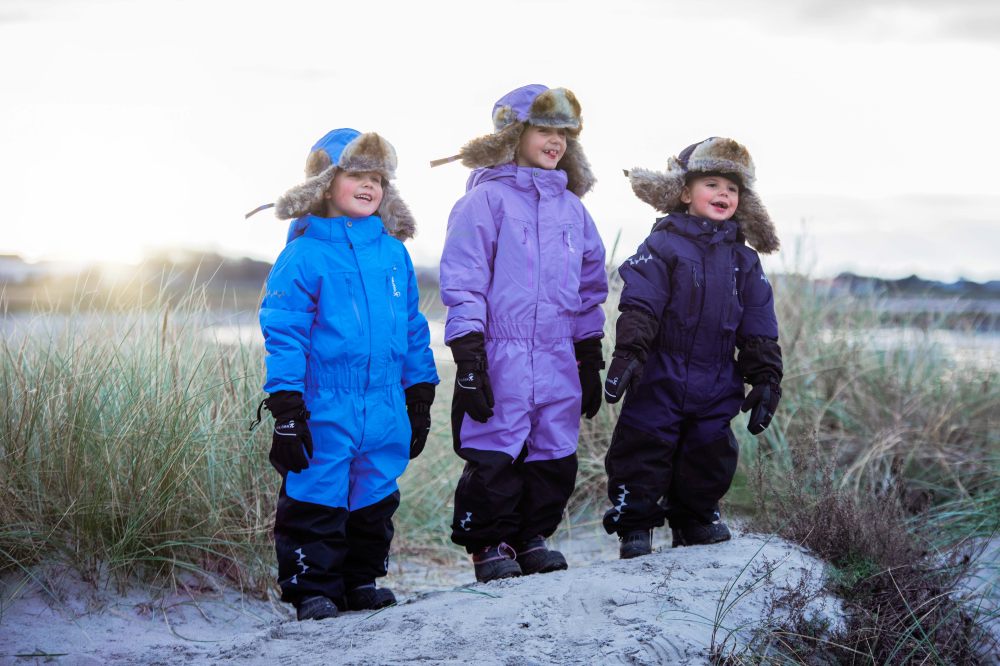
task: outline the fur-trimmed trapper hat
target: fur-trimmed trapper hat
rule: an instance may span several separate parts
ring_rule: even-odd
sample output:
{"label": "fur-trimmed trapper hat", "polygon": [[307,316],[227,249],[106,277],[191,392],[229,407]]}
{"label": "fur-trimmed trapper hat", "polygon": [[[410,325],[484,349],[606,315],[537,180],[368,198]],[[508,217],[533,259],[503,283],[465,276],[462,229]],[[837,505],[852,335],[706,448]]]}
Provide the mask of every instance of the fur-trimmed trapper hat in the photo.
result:
{"label": "fur-trimmed trapper hat", "polygon": [[494,106],[492,117],[494,133],[470,140],[457,155],[431,162],[432,167],[458,160],[470,168],[492,167],[513,161],[522,134],[526,125],[562,128],[567,130],[567,149],[556,167],[566,172],[568,178],[567,189],[581,197],[591,190],[596,181],[578,139],[582,126],[581,107],[576,97],[570,90],[563,88],[551,89],[541,84],[530,84],[516,89],[503,96]]}
{"label": "fur-trimmed trapper hat", "polygon": [[376,133],[362,133],[348,127],[331,131],[314,144],[307,158],[305,170],[306,180],[283,194],[274,205],[276,216],[280,219],[291,219],[300,217],[312,212],[315,206],[321,202],[338,169],[353,172],[377,172],[383,176],[383,196],[377,212],[390,234],[400,240],[410,239],[415,231],[415,222],[409,210],[390,181],[394,178],[397,161],[396,153],[391,144]]}
{"label": "fur-trimmed trapper hat", "polygon": [[735,180],[740,184],[739,202],[734,218],[740,225],[741,230],[748,243],[761,253],[767,254],[778,250],[780,245],[775,228],[766,209],[753,188],[755,183],[755,169],[751,156],[745,147],[730,138],[712,137],[684,149],[678,156],[669,158],[665,173],[639,168],[634,168],[625,172],[637,197],[663,213],[670,213],[685,209],[679,198],[689,177],[698,174],[719,174]]}

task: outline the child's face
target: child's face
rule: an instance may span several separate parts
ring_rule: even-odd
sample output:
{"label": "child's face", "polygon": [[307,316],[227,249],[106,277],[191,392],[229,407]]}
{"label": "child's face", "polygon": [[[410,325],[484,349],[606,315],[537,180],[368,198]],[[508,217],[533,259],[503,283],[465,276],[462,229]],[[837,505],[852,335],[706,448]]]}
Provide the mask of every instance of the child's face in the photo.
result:
{"label": "child's face", "polygon": [[688,205],[688,214],[715,221],[722,221],[730,219],[735,213],[739,202],[739,187],[736,182],[723,176],[712,175],[697,178],[683,188],[680,199],[684,203]]}
{"label": "child's face", "polygon": [[330,186],[324,194],[327,217],[342,217],[361,218],[373,215],[377,211],[383,197],[382,176],[376,172],[349,172],[338,170]]}
{"label": "child's face", "polygon": [[516,154],[516,162],[518,166],[526,166],[550,170],[555,169],[561,157],[565,154],[567,145],[566,130],[561,128],[538,127],[529,125],[523,130]]}

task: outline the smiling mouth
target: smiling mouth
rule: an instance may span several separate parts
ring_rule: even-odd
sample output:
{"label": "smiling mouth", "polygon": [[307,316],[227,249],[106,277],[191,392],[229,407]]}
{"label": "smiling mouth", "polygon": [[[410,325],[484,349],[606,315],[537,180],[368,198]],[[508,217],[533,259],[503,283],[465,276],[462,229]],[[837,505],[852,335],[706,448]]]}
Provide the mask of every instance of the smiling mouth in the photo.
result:
{"label": "smiling mouth", "polygon": [[554,150],[543,150],[543,153],[551,159],[554,160],[558,159],[559,153],[558,151]]}
{"label": "smiling mouth", "polygon": [[725,202],[715,202],[711,204],[716,208],[721,210],[724,211],[728,210],[729,206],[729,204]]}
{"label": "smiling mouth", "polygon": [[363,194],[358,194],[353,197],[356,199],[362,200],[364,201],[371,202],[372,198],[370,194],[366,194],[362,193]]}

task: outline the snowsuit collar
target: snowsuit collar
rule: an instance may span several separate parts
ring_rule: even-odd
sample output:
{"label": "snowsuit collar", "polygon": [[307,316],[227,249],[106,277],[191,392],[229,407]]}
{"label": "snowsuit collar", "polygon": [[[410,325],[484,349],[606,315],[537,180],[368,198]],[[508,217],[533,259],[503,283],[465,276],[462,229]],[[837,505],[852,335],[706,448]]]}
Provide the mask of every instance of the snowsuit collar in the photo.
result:
{"label": "snowsuit collar", "polygon": [[658,220],[653,230],[669,230],[695,241],[710,245],[714,245],[721,242],[734,243],[739,240],[739,225],[733,219],[717,222],[685,213],[672,213],[667,216]]}
{"label": "snowsuit collar", "polygon": [[321,240],[362,243],[374,240],[387,232],[379,216],[370,216],[362,218],[337,217],[331,218],[322,217],[310,214],[296,220],[295,226],[302,229],[301,235]]}
{"label": "snowsuit collar", "polygon": [[477,169],[472,172],[467,182],[467,191],[484,182],[495,180],[502,182],[511,187],[520,191],[536,193],[546,196],[555,197],[567,190],[568,177],[565,171],[559,169],[549,170],[537,168],[517,166],[513,161],[502,165]]}

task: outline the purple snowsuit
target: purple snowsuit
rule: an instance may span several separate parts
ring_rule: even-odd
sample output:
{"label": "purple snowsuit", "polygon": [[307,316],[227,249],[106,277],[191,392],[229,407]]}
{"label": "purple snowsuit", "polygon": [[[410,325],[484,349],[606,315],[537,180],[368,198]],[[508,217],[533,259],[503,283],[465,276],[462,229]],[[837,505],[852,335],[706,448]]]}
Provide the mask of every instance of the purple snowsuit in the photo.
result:
{"label": "purple snowsuit", "polygon": [[605,316],[601,305],[608,295],[604,248],[594,223],[578,197],[566,189],[567,177],[564,171],[519,167],[512,163],[473,171],[464,197],[457,202],[450,216],[440,271],[442,302],[449,308],[445,332],[446,343],[471,333],[484,333],[489,374],[495,399],[494,416],[484,424],[453,410],[454,449],[468,463],[456,491],[453,540],[470,551],[505,541],[517,542],[554,533],[575,483],[577,443],[581,413],[581,388],[573,342],[602,336]]}

